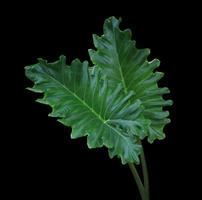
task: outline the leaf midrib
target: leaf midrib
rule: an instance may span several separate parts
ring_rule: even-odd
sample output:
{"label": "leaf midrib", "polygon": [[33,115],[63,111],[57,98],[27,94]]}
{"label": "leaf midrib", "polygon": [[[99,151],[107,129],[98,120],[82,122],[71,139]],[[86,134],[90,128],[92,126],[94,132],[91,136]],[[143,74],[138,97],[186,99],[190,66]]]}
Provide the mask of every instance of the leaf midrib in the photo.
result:
{"label": "leaf midrib", "polygon": [[113,35],[114,35],[113,39],[113,43],[115,47],[114,50],[115,50],[115,54],[118,65],[119,73],[120,71],[121,81],[124,89],[124,93],[127,94],[128,92],[128,88],[126,86],[125,80],[123,75],[122,66],[121,66],[117,50],[117,46],[115,38],[116,38],[116,36],[114,28],[113,29]]}
{"label": "leaf midrib", "polygon": [[113,127],[111,126],[107,123],[109,120],[110,119],[105,120],[93,109],[90,107],[89,106],[85,101],[82,101],[80,97],[76,94],[70,90],[64,85],[59,81],[48,74],[47,74],[49,78],[56,82],[57,83],[66,90],[72,95],[80,102],[90,110],[100,121],[108,127],[113,130],[119,135],[127,141],[126,137],[123,136],[125,135],[123,135]]}

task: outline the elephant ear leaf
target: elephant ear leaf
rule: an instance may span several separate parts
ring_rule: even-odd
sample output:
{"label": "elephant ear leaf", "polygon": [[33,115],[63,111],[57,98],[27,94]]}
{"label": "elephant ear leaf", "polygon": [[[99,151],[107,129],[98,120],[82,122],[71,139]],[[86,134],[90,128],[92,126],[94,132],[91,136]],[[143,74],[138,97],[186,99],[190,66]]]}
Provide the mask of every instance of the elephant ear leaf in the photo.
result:
{"label": "elephant ear leaf", "polygon": [[45,60],[39,59],[39,63],[25,67],[27,77],[34,82],[34,86],[30,89],[31,91],[44,93],[43,98],[36,100],[41,103],[46,104],[52,107],[52,111],[49,115],[53,117],[57,117],[60,122],[67,126],[72,126],[71,138],[77,138],[87,136],[87,144],[89,148],[96,148],[104,146],[108,148],[110,157],[119,156],[123,164],[130,163],[139,164],[139,159],[138,157],[141,153],[141,146],[137,141],[136,130],[140,129],[144,132],[144,126],[138,126],[139,118],[143,111],[140,100],[133,100],[134,96],[134,92],[128,92],[126,95],[122,93],[122,85],[118,84],[112,88],[108,86],[108,81],[102,78],[99,70],[95,70],[90,76],[88,62],[81,62],[77,59],[72,62],[71,65],[67,65],[64,56],[61,56],[59,60],[53,63],[48,63]]}
{"label": "elephant ear leaf", "polygon": [[111,17],[105,21],[103,30],[104,34],[101,36],[93,35],[94,44],[97,50],[96,51],[91,49],[89,51],[90,57],[92,61],[96,67],[102,69],[103,74],[108,78],[110,87],[115,88],[118,83],[122,84],[122,91],[126,96],[129,91],[133,91],[135,95],[133,97],[134,100],[140,100],[144,108],[143,114],[144,118],[151,121],[151,125],[148,127],[147,132],[148,140],[151,144],[155,139],[163,139],[165,136],[163,129],[166,124],[171,121],[167,118],[170,112],[166,111],[163,111],[163,106],[167,106],[172,105],[172,100],[164,100],[162,96],[164,94],[169,93],[169,89],[165,87],[166,88],[159,88],[157,82],[163,77],[163,73],[159,72],[153,72],[160,64],[160,60],[155,59],[151,61],[146,60],[150,53],[150,49],[140,49],[136,48],[135,41],[131,40],[131,32],[129,29],[123,30],[125,31],[120,30],[119,25],[121,20],[116,19],[115,17]]}

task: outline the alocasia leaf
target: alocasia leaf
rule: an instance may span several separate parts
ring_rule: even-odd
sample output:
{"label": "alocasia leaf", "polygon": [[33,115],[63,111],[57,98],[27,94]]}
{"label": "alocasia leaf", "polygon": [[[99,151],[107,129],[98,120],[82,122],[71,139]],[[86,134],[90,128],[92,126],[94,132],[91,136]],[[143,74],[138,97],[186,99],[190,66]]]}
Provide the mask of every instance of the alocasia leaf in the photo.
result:
{"label": "alocasia leaf", "polygon": [[39,63],[26,67],[26,76],[35,83],[34,84],[33,88],[28,88],[33,91],[36,92],[44,93],[44,97],[37,100],[38,102],[50,105],[52,107],[52,111],[49,115],[53,117],[57,117],[60,122],[67,126],[72,126],[71,138],[76,138],[84,136],[87,136],[87,143],[89,148],[95,148],[105,146],[109,149],[109,153],[110,157],[117,156],[121,158],[123,164],[128,163],[134,163],[138,164],[139,160],[138,156],[141,152],[141,146],[137,142],[137,134],[141,134],[138,132],[145,132],[149,125],[149,121],[143,121],[142,116],[143,108],[141,105],[140,100],[133,100],[134,92],[129,90],[126,95],[122,91],[122,84],[116,84],[115,88],[108,87],[108,81],[103,78],[101,78],[99,70],[94,70],[90,72],[88,64],[86,61],[82,63],[77,59],[72,62],[70,66],[66,65],[65,57],[61,56],[59,60],[53,63],[48,63],[45,60],[39,59]]}
{"label": "alocasia leaf", "polygon": [[97,67],[102,69],[102,73],[109,79],[110,87],[115,88],[120,82],[123,88],[123,93],[127,95],[130,91],[134,91],[133,100],[140,100],[145,109],[143,114],[145,119],[151,120],[151,124],[148,129],[147,133],[148,137],[148,141],[151,143],[156,139],[163,139],[165,136],[163,132],[163,127],[171,121],[167,118],[170,112],[162,110],[163,106],[167,106],[172,104],[172,100],[164,100],[162,97],[163,94],[169,93],[169,89],[165,87],[166,88],[159,88],[156,82],[163,77],[163,73],[159,72],[154,72],[154,70],[160,65],[160,61],[156,59],[148,62],[147,58],[150,53],[150,49],[137,49],[135,45],[135,41],[131,40],[131,32],[129,29],[122,31],[118,28],[121,20],[117,20],[114,16],[105,21],[104,26],[104,34],[100,37],[96,35],[93,35],[94,44],[98,51],[93,50],[89,50],[90,57],[93,62]]}

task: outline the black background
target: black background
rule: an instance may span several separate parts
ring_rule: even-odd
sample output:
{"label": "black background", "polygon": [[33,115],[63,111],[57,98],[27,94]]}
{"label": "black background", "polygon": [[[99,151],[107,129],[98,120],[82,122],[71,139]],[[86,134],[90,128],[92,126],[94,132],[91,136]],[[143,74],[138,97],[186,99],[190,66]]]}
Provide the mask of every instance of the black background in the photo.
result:
{"label": "black background", "polygon": [[151,48],[151,54],[149,59],[158,58],[162,61],[159,70],[165,72],[165,76],[160,82],[160,86],[168,86],[172,94],[165,96],[174,100],[174,104],[169,110],[172,123],[165,127],[165,131],[167,136],[165,140],[155,142],[151,145],[144,142],[149,171],[151,190],[151,200],[181,198],[185,193],[186,197],[190,193],[186,189],[188,177],[184,166],[189,162],[190,154],[186,147],[189,138],[186,130],[178,131],[177,120],[180,121],[177,116],[182,105],[178,106],[179,97],[182,92],[179,88],[182,68],[186,69],[186,65],[182,65],[185,45],[183,39],[187,29],[189,20],[186,16],[183,4],[179,5],[165,3],[136,5],[136,2],[123,4],[115,3],[110,7],[109,3],[99,2],[81,4],[81,2],[75,2],[67,5],[60,3],[54,5],[49,3],[44,6],[37,4],[22,5],[21,9],[16,9],[8,10],[4,17],[7,17],[4,30],[5,36],[3,38],[6,48],[2,49],[6,56],[6,67],[13,82],[7,81],[9,89],[4,92],[11,111],[7,111],[6,134],[8,143],[4,149],[7,154],[6,159],[6,180],[4,184],[9,188],[7,196],[14,195],[26,199],[36,198],[73,199],[106,199],[113,198],[132,199],[139,198],[135,183],[127,166],[123,166],[118,159],[109,159],[106,148],[89,150],[86,144],[86,138],[70,140],[71,129],[65,127],[54,119],[47,116],[51,109],[46,106],[33,102],[39,96],[24,89],[33,84],[24,77],[24,66],[32,64],[37,62],[37,58],[41,57],[51,62],[57,60],[61,54],[67,55],[67,64],[77,57],[83,60],[89,60],[87,49],[93,48],[92,33],[102,34],[102,26],[105,18],[112,16],[122,17],[121,29],[130,28],[137,43],[137,48]]}

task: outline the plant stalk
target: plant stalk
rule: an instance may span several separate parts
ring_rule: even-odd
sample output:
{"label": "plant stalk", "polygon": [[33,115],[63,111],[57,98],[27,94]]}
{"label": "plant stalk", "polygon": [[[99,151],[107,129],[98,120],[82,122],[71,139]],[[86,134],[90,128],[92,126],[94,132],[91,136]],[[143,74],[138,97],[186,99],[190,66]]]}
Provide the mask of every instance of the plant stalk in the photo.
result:
{"label": "plant stalk", "polygon": [[142,148],[142,154],[140,155],[142,170],[143,174],[144,184],[145,189],[148,200],[149,200],[149,181],[148,170],[146,161],[144,151]]}
{"label": "plant stalk", "polygon": [[[142,170],[143,174],[143,178],[144,182],[142,183],[141,179],[136,169],[134,164],[128,164],[131,171],[133,175],[135,181],[137,185],[142,200],[149,200],[149,181],[147,165],[145,157],[144,150],[142,150],[142,153],[140,157],[141,161]],[[141,141],[139,141],[140,143],[141,145]]]}
{"label": "plant stalk", "polygon": [[133,175],[135,181],[137,185],[138,189],[140,193],[141,199],[144,200],[148,200],[145,189],[140,178],[138,173],[134,165],[135,164],[128,164],[131,171]]}

